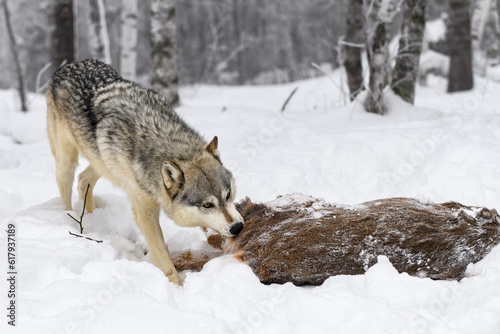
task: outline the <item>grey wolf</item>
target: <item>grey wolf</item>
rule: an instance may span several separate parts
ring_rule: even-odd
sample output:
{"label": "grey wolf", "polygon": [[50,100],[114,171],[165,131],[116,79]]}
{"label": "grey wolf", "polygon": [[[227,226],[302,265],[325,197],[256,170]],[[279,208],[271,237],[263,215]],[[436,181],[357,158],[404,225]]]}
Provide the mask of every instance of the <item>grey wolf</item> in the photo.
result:
{"label": "grey wolf", "polygon": [[95,208],[93,189],[100,176],[109,179],[114,185],[123,189],[130,199],[135,219],[148,244],[154,264],[163,271],[170,281],[180,285],[180,280],[165,244],[158,217],[161,209],[178,225],[207,227],[225,236],[234,236],[243,229],[243,219],[234,206],[236,188],[231,172],[224,167],[220,159],[217,136],[209,144],[173,111],[164,97],[154,91],[125,80],[110,66],[96,60],[88,60],[62,66],[54,74],[47,89],[47,124],[48,136],[56,164],[56,178],[62,200],[67,210],[72,210],[71,196],[75,170],[77,166],[79,153],[91,163],[78,177],[79,198],[83,199],[88,184],[87,209],[90,214]]}

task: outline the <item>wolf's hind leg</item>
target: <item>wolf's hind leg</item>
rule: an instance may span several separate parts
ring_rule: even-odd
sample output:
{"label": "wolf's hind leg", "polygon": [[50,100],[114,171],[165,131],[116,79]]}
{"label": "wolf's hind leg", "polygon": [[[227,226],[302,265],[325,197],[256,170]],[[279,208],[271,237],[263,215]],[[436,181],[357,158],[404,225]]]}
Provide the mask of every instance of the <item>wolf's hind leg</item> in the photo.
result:
{"label": "wolf's hind leg", "polygon": [[[89,165],[86,169],[79,174],[78,179],[78,185],[79,199],[84,200],[87,192],[86,203],[86,208],[89,213],[92,213],[96,207],[93,196],[93,190],[96,183],[100,177],[96,172],[92,166],[93,165]],[[87,191],[87,186],[88,188],[88,194]]]}
{"label": "wolf's hind leg", "polygon": [[72,192],[72,187],[74,179],[74,173],[78,163],[78,152],[76,146],[67,139],[72,137],[68,135],[69,131],[64,127],[64,123],[57,108],[53,99],[53,95],[49,88],[47,91],[47,128],[48,136],[52,151],[55,158],[56,166],[56,179],[61,197],[66,210],[72,210],[71,196]]}
{"label": "wolf's hind leg", "polygon": [[72,203],[71,199],[72,193],[72,188],[74,179],[74,175],[78,162],[78,152],[75,146],[68,145],[64,145],[64,143],[60,143],[54,148],[56,164],[56,178],[61,197],[66,210],[72,210]]}

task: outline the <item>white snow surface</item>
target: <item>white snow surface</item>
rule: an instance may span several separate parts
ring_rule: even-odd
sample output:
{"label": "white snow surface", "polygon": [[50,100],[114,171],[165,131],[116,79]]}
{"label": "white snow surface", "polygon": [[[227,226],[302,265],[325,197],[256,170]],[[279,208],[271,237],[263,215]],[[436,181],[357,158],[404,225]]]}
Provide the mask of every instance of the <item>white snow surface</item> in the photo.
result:
{"label": "white snow surface", "polygon": [[[500,249],[497,245],[484,260],[469,267],[468,276],[461,281],[436,281],[399,274],[384,256],[365,275],[332,277],[319,287],[296,287],[291,284],[266,286],[260,283],[249,267],[228,255],[209,261],[201,272],[182,272],[183,287],[172,285],[144,252],[148,248],[134,221],[129,202],[124,193],[105,180],[100,180],[95,189],[97,209],[83,218],[84,234],[103,243],[70,236],[68,232],[78,232],[77,224],[64,212],[55,181],[55,167],[45,130],[45,101],[42,95],[29,95],[31,112],[20,114],[15,90],[0,91],[0,265],[2,272],[0,279],[0,333],[389,333],[440,333],[500,334]],[[333,82],[342,84],[341,72],[333,72],[331,76],[279,86],[237,87],[194,86],[181,89],[182,106],[177,111],[208,140],[218,134],[222,162],[232,170],[238,184],[237,201],[248,195],[254,202],[272,201],[279,195],[295,193],[322,198],[327,202],[354,204],[386,197],[405,196],[436,202],[455,201],[470,205],[500,208],[500,84],[476,78],[474,91],[447,95],[445,80],[434,76],[425,87],[418,87],[414,108],[387,91],[388,115],[380,116],[364,113],[359,100],[344,106],[345,97]],[[16,226],[17,315],[15,328],[7,324],[7,228],[10,223]],[[170,250],[206,249],[205,234],[196,228],[179,228],[163,214],[161,224]],[[298,90],[282,114],[278,110],[296,85]],[[79,217],[83,203],[74,196],[74,216]],[[86,163],[82,158],[77,173],[85,168]]]}

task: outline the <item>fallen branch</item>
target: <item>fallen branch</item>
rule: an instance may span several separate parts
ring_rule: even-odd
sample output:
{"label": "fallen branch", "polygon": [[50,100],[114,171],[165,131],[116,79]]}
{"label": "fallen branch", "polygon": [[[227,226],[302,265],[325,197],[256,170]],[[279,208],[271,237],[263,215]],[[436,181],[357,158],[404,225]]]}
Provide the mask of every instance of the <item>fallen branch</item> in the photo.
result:
{"label": "fallen branch", "polygon": [[98,240],[85,236],[73,233],[70,231],[69,230],[69,234],[74,236],[77,237],[84,238],[89,240],[94,241],[98,243],[102,243],[104,241],[102,240]]}
{"label": "fallen branch", "polygon": [[284,111],[288,103],[296,92],[297,91],[299,87],[298,86],[294,88],[288,97],[285,101],[281,109],[281,112],[285,112]]}
{"label": "fallen branch", "polygon": [[[80,233],[83,233],[83,226],[82,222],[83,220],[83,216],[85,213],[85,207],[87,204],[87,195],[89,192],[90,184],[87,184],[87,189],[85,192],[85,197],[83,200],[83,204],[82,215],[80,216],[80,220],[77,219],[68,213],[68,217],[69,216],[80,225]],[[69,234],[73,235],[76,237],[81,238],[85,238],[85,239],[94,241],[98,243],[102,242],[102,240],[98,240],[87,237],[83,235],[72,233],[69,230]]]}
{"label": "fallen branch", "polygon": [[[82,222],[85,210],[87,197],[90,186],[88,183],[85,195],[84,200],[82,211],[82,213],[79,220],[78,220],[68,213],[69,218],[70,217],[79,224],[80,228],[80,233],[83,233],[83,226]],[[104,241],[100,240],[92,239],[92,238],[85,236],[73,233],[70,231],[69,230],[69,234],[74,236],[77,237],[84,238],[89,240],[94,241],[98,243],[102,243]]]}
{"label": "fallen branch", "polygon": [[83,206],[82,213],[80,217],[80,220],[78,220],[71,215],[72,214],[67,213],[69,217],[70,217],[79,224],[80,228],[80,233],[83,233],[83,227],[82,220],[84,215],[86,204],[87,196],[90,186],[90,184],[88,184],[85,195],[84,200]]}

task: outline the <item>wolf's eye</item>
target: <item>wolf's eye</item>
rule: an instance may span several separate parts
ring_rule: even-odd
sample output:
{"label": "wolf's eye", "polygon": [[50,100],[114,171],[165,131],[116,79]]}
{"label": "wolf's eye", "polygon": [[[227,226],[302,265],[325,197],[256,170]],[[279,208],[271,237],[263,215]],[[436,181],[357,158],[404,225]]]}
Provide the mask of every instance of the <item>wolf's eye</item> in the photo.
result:
{"label": "wolf's eye", "polygon": [[231,196],[231,192],[229,190],[226,197],[226,200],[229,200]]}
{"label": "wolf's eye", "polygon": [[214,206],[214,204],[209,202],[208,202],[204,204],[203,203],[203,207],[209,209],[209,208],[213,208]]}

